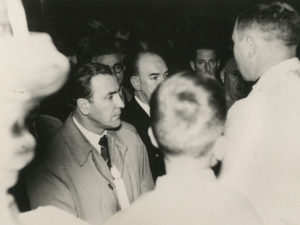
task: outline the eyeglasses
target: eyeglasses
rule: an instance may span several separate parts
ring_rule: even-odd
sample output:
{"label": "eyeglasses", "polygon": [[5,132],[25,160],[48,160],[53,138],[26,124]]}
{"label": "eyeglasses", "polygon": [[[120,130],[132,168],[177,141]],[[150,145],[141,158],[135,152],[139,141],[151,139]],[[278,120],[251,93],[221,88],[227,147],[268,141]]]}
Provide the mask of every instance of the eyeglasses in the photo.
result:
{"label": "eyeglasses", "polygon": [[124,69],[124,68],[123,64],[119,63],[116,64],[111,67],[110,66],[99,63],[97,64],[102,64],[100,65],[107,67],[108,69],[109,67],[111,71],[112,68],[115,73],[119,73],[123,71]]}

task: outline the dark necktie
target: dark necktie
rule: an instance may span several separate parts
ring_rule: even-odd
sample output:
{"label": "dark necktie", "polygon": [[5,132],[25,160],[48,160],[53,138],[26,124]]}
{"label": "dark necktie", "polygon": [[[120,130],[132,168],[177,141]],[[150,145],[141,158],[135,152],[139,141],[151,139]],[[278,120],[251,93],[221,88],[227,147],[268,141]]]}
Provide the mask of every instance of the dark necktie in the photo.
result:
{"label": "dark necktie", "polygon": [[106,162],[109,168],[111,167],[111,165],[109,153],[108,144],[106,135],[104,135],[104,136],[100,138],[99,144],[101,147],[101,155]]}

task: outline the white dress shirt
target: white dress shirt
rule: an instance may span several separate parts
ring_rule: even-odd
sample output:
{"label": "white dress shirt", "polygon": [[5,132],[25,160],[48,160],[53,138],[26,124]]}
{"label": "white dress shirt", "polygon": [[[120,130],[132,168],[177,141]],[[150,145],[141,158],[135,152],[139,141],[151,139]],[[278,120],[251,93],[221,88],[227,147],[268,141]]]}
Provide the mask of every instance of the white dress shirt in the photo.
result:
{"label": "white dress shirt", "polygon": [[220,175],[220,180],[229,186],[245,194],[252,202],[263,220],[264,224],[280,225],[285,224],[300,224],[300,121],[300,76],[296,71],[300,69],[300,62],[296,57],[282,62],[276,65],[263,74],[247,98],[241,100],[235,103],[229,111],[226,124],[226,129],[225,134],[228,139],[228,143],[227,150]]}
{"label": "white dress shirt", "polygon": [[101,146],[99,144],[100,138],[101,138],[105,135],[107,135],[107,130],[104,131],[102,135],[99,135],[91,132],[86,129],[78,122],[74,116],[72,117],[73,121],[77,127],[81,132],[87,139],[97,150],[101,155]]}
{"label": "white dress shirt", "polygon": [[149,105],[146,104],[140,100],[135,96],[135,98],[138,103],[148,115],[150,118],[150,109]]}

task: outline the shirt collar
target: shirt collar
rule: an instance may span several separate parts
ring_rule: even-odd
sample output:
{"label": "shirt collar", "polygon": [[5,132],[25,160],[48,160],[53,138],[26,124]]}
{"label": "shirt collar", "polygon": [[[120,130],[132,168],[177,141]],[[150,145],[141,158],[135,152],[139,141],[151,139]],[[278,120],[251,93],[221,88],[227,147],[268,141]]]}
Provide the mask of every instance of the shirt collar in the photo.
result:
{"label": "shirt collar", "polygon": [[150,109],[149,105],[146,104],[139,99],[135,96],[135,98],[138,103],[148,115],[150,118]]}
{"label": "shirt collar", "polygon": [[105,135],[107,135],[107,130],[104,131],[102,135],[99,135],[91,132],[86,129],[78,122],[74,116],[72,117],[73,121],[77,127],[87,139],[99,152],[101,152],[101,148],[99,144],[99,140]]}
{"label": "shirt collar", "polygon": [[156,190],[165,190],[169,191],[171,189],[175,189],[182,190],[180,189],[187,190],[187,186],[189,190],[192,187],[198,188],[203,185],[210,182],[215,181],[216,181],[216,177],[211,169],[206,169],[204,170],[203,170],[198,173],[193,174],[193,176],[190,174],[186,174],[188,175],[183,177],[183,176],[179,177],[176,175],[169,175],[167,174],[158,178],[156,182]]}
{"label": "shirt collar", "polygon": [[280,79],[280,76],[285,76],[286,73],[294,70],[298,70],[299,68],[299,62],[298,58],[292,58],[281,62],[277,64],[271,68],[261,76],[257,83],[253,86],[252,90],[254,91],[258,91],[262,89],[263,87],[267,87],[271,84],[278,79]]}

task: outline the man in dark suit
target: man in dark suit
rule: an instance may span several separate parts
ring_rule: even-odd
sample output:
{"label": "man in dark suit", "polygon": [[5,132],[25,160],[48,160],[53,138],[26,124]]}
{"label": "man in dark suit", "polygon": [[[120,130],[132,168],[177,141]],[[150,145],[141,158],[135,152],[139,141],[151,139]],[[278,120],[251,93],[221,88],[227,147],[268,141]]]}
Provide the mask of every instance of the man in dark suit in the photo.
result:
{"label": "man in dark suit", "polygon": [[[70,84],[68,97],[70,106],[74,109],[60,129],[56,131],[47,145],[44,156],[35,169],[28,177],[28,185],[27,189],[32,209],[42,206],[52,205],[71,213],[91,224],[101,224],[124,206],[124,199],[128,199],[127,203],[135,200],[143,193],[153,189],[154,185],[150,170],[146,149],[134,127],[120,120],[121,108],[125,107],[119,93],[120,89],[116,76],[112,75],[107,67],[95,63],[83,64],[78,68]],[[120,176],[124,180],[125,188],[118,186]]]}
{"label": "man in dark suit", "polygon": [[130,80],[133,87],[135,89],[134,94],[135,95],[122,111],[121,118],[125,121],[133,125],[136,129],[147,149],[149,159],[150,167],[154,181],[155,181],[157,177],[165,174],[165,167],[161,151],[153,146],[148,135],[148,129],[151,123],[150,118],[150,109],[149,104],[150,98],[152,93],[155,89],[168,75],[168,69],[165,62],[160,56],[153,52],[148,51],[144,51],[139,53],[133,57],[131,62],[128,67],[128,72],[129,70],[131,76]]}

